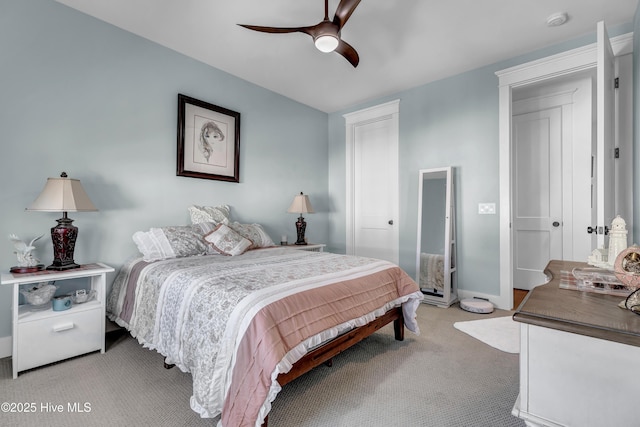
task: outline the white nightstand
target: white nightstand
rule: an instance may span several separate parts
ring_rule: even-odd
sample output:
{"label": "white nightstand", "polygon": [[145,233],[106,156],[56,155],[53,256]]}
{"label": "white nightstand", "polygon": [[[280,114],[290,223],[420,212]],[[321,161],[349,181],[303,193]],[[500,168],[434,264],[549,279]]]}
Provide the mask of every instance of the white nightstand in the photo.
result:
{"label": "white nightstand", "polygon": [[294,249],[309,251],[318,252],[324,252],[324,248],[326,247],[326,244],[312,244],[302,245],[288,244],[290,245],[286,245],[286,247]]}
{"label": "white nightstand", "polygon": [[[13,379],[17,378],[18,372],[97,350],[105,353],[105,327],[106,273],[113,272],[113,268],[101,263],[95,263],[64,271],[43,270],[33,273],[15,274],[7,273],[1,275],[0,284],[13,286],[12,321],[12,353]],[[95,290],[96,296],[93,300],[80,304],[74,304],[70,309],[63,311],[53,311],[51,307],[44,309],[35,309],[29,305],[19,305],[19,286],[43,282],[58,281],[80,278],[90,278],[90,289]]]}

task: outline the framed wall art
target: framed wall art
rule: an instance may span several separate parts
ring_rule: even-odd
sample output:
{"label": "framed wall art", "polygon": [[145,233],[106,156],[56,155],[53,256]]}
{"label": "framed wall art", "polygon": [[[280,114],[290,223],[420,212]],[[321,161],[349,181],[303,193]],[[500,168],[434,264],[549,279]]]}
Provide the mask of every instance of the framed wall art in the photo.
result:
{"label": "framed wall art", "polygon": [[240,113],[183,95],[179,93],[178,100],[177,175],[189,177],[235,182],[239,182],[240,138]]}

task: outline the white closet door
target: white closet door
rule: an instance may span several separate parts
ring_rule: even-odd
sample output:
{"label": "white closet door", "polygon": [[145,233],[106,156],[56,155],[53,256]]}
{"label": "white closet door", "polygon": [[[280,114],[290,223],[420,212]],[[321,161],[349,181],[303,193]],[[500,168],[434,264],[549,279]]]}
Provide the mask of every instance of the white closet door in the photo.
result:
{"label": "white closet door", "polygon": [[399,241],[398,212],[399,208],[398,169],[399,122],[398,101],[385,104],[345,115],[347,135],[347,230],[346,248],[348,254],[387,260],[399,264]]}

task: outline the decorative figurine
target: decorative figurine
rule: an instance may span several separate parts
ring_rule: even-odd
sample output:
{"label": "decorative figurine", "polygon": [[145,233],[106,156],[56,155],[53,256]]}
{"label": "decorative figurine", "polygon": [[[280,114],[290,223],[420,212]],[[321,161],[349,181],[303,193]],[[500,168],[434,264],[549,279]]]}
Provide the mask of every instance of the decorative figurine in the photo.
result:
{"label": "decorative figurine", "polygon": [[628,232],[626,228],[626,221],[618,215],[612,221],[610,229],[608,233],[609,237],[609,248],[604,247],[593,250],[590,256],[588,256],[587,263],[598,268],[606,269],[610,271],[614,269],[615,260],[620,252],[627,248],[627,236]]}
{"label": "decorative figurine", "polygon": [[627,238],[628,232],[626,228],[626,221],[618,215],[613,219],[609,235],[609,244],[607,262],[611,268],[613,268],[618,254],[628,247]]}
{"label": "decorative figurine", "polygon": [[28,245],[15,234],[10,234],[9,239],[13,244],[15,249],[14,253],[16,254],[19,266],[11,267],[11,272],[17,272],[21,273],[26,272],[31,272],[40,270],[43,266],[37,258],[35,258],[32,252],[35,248],[34,243],[45,235],[43,234],[32,239]]}
{"label": "decorative figurine", "polygon": [[614,269],[616,277],[628,287],[640,288],[640,247],[633,245],[620,252],[616,259]]}
{"label": "decorative figurine", "polygon": [[640,315],[640,247],[633,245],[619,253],[615,262],[615,275],[623,284],[629,288],[637,288],[626,299],[619,304],[619,307],[628,309]]}
{"label": "decorative figurine", "polygon": [[603,268],[607,264],[608,250],[603,247],[593,250],[590,256],[588,256],[587,262],[588,264],[599,268]]}

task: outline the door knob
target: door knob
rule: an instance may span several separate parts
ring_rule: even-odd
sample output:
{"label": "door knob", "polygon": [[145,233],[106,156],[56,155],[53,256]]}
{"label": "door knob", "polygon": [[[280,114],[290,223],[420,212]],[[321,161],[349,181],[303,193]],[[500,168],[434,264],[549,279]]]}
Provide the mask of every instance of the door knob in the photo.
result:
{"label": "door knob", "polygon": [[393,225],[393,220],[389,220],[388,223],[389,225]]}
{"label": "door knob", "polygon": [[555,221],[552,223],[553,227],[557,227],[561,224],[557,221]]}

